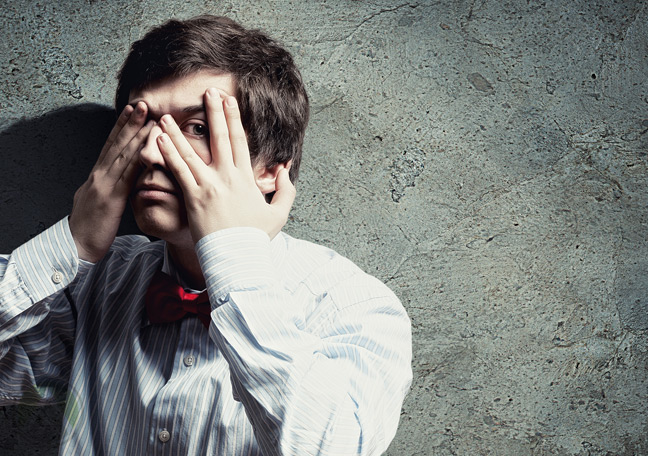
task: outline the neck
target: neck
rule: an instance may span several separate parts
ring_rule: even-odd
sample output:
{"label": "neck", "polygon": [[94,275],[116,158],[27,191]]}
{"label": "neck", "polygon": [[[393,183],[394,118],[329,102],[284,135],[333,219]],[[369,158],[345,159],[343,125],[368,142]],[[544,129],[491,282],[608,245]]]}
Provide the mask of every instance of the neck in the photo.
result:
{"label": "neck", "polygon": [[184,247],[173,244],[167,242],[167,247],[172,260],[176,269],[189,286],[194,289],[200,290],[206,288],[205,280],[193,245],[190,247]]}

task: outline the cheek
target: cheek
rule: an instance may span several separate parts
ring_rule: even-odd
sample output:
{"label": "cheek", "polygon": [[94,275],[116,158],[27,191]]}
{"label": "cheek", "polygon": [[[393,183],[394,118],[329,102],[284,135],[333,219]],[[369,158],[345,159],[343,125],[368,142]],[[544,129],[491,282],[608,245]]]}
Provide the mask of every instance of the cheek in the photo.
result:
{"label": "cheek", "polygon": [[209,142],[206,138],[205,140],[189,139],[189,142],[196,153],[206,164],[211,164],[212,160],[211,152],[209,146]]}

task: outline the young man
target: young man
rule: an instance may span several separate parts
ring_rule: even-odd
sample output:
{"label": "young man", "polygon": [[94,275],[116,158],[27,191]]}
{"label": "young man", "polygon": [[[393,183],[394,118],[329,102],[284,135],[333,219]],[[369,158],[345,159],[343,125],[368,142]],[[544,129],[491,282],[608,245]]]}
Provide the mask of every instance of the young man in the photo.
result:
{"label": "young man", "polygon": [[[379,454],[387,448],[396,431],[403,398],[411,381],[411,340],[409,319],[399,301],[384,285],[332,251],[280,233],[292,205],[308,113],[307,95],[290,55],[262,32],[245,29],[228,19],[206,16],[181,22],[169,21],[134,43],[119,76],[116,105],[120,115],[87,181],[77,191],[70,216],[0,260],[0,404],[34,401],[47,404],[66,394],[67,402],[60,452],[67,455],[238,454]],[[115,237],[124,208],[130,199],[139,228],[163,241],[151,242],[142,236]]]}

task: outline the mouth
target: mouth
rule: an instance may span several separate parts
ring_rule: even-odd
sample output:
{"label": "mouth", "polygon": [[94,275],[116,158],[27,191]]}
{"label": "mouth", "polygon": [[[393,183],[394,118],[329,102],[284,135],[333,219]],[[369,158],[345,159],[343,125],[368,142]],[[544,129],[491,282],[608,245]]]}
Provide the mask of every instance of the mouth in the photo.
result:
{"label": "mouth", "polygon": [[140,184],[135,188],[134,196],[145,200],[156,201],[166,200],[171,197],[175,197],[178,193],[172,188],[171,188],[155,184]]}

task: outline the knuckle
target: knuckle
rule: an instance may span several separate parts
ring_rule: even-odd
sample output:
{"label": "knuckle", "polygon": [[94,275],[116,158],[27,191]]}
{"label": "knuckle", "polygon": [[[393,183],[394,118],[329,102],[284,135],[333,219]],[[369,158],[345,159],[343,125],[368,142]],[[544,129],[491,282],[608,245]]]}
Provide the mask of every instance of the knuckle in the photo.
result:
{"label": "knuckle", "polygon": [[120,116],[118,118],[116,123],[119,127],[123,127],[128,121],[130,117],[133,117],[127,112],[126,107],[122,112]]}
{"label": "knuckle", "polygon": [[180,169],[176,171],[176,173],[178,180],[185,181],[190,181],[192,178],[192,173],[187,169]]}
{"label": "knuckle", "polygon": [[91,185],[101,180],[101,178],[103,174],[101,171],[97,170],[93,170],[90,174],[88,178],[88,183]]}
{"label": "knuckle", "polygon": [[241,114],[237,107],[228,107],[227,112],[227,117],[231,120],[237,120],[241,119]]}
{"label": "knuckle", "polygon": [[128,122],[128,124],[134,126],[140,126],[145,122],[146,118],[147,117],[143,114],[139,114],[135,112],[129,117]]}
{"label": "knuckle", "polygon": [[220,193],[217,187],[215,186],[209,186],[208,188],[204,189],[204,201],[211,199],[216,199],[219,197]]}
{"label": "knuckle", "polygon": [[145,125],[138,131],[137,135],[136,135],[139,140],[148,136],[152,128],[152,125]]}
{"label": "knuckle", "polygon": [[116,123],[117,130],[121,130],[127,123],[129,119],[127,118],[129,117],[121,116],[120,117]]}
{"label": "knuckle", "polygon": [[221,100],[217,97],[210,102],[210,107],[213,112],[223,112],[223,105]]}

